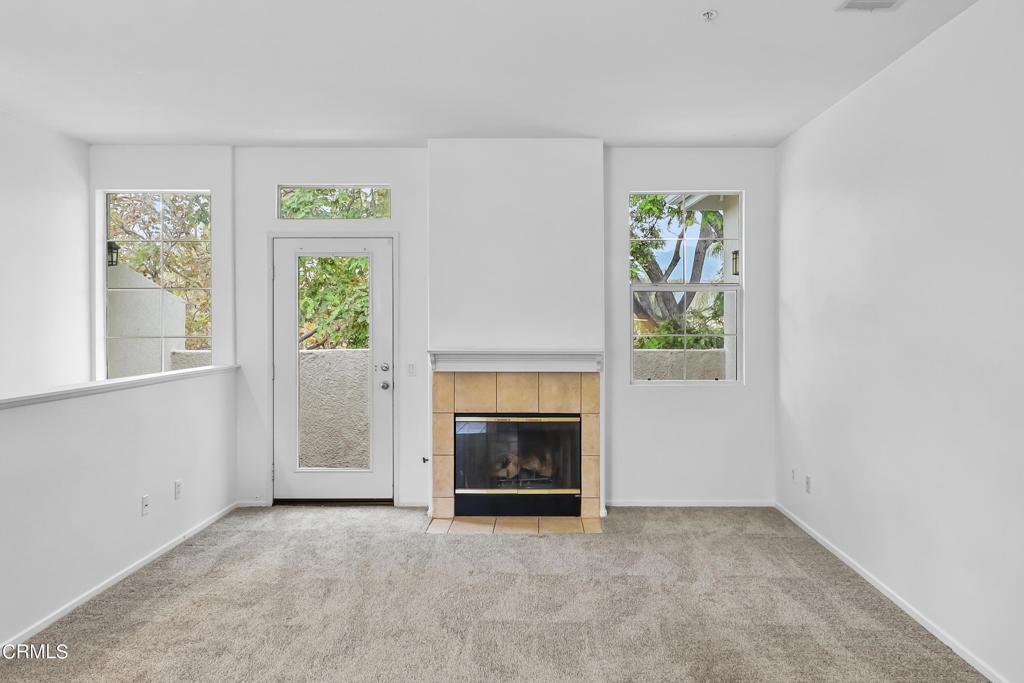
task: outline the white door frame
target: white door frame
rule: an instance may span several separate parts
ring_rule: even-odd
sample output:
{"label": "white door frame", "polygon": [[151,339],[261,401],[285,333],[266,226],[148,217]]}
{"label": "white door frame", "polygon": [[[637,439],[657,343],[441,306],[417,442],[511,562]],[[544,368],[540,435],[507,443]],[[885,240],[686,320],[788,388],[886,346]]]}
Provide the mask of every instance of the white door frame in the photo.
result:
{"label": "white door frame", "polygon": [[[402,379],[398,369],[403,367],[399,341],[400,326],[399,321],[400,300],[399,293],[400,267],[400,234],[395,230],[364,230],[349,232],[334,230],[330,231],[322,230],[273,231],[267,232],[266,271],[267,317],[268,323],[266,331],[267,350],[265,374],[267,393],[268,439],[266,454],[266,474],[267,505],[272,505],[274,500],[275,410],[274,371],[275,351],[274,336],[274,258],[275,240],[282,239],[329,238],[346,238],[363,239],[386,238],[392,241],[392,309],[393,365],[394,369],[392,387],[393,399],[392,444],[392,505],[398,506],[399,476],[399,441],[397,437],[400,427],[400,393],[402,389]],[[323,221],[311,220],[312,225],[323,224]]]}

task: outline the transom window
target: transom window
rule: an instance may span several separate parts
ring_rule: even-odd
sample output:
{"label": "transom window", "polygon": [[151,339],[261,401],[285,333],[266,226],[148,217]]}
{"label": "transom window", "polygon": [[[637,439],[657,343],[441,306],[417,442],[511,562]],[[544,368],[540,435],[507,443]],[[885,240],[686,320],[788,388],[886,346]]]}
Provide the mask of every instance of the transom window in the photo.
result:
{"label": "transom window", "polygon": [[278,198],[278,217],[284,219],[355,219],[390,218],[391,206],[391,195],[389,187],[377,186],[280,186]]}
{"label": "transom window", "polygon": [[741,281],[742,199],[740,193],[632,193],[629,198],[630,231],[631,377],[632,383],[737,381],[739,375]]}
{"label": "transom window", "polygon": [[106,270],[106,354],[107,378],[114,378],[212,365],[212,294],[210,193],[134,192],[106,194],[107,265]]}

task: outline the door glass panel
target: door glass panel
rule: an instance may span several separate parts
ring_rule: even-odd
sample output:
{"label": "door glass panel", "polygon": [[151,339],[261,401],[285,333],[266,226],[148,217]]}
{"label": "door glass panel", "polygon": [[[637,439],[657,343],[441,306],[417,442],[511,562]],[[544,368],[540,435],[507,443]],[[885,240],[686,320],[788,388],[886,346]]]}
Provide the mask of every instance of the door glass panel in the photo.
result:
{"label": "door glass panel", "polygon": [[369,385],[371,373],[369,282],[369,258],[364,256],[299,256],[297,265],[298,279],[298,468],[320,468],[370,470],[371,464],[369,405]]}

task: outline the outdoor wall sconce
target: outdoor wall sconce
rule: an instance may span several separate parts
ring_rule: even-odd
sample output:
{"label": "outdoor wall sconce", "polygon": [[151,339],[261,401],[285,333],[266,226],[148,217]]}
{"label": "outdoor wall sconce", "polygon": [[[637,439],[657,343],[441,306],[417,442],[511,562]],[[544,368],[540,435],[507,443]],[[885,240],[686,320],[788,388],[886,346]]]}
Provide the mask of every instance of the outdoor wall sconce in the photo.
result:
{"label": "outdoor wall sconce", "polygon": [[107,265],[110,267],[118,265],[118,252],[120,251],[120,247],[113,241],[107,241]]}
{"label": "outdoor wall sconce", "polygon": [[740,254],[739,250],[733,250],[731,255],[732,257],[732,271],[734,276],[738,276],[740,274],[739,269],[739,258]]}

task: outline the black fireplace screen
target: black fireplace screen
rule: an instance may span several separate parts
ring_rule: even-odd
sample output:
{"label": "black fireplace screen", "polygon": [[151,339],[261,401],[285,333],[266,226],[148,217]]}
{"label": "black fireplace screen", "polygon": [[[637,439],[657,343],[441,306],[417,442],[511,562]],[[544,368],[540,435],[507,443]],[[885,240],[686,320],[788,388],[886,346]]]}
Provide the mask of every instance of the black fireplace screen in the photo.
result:
{"label": "black fireplace screen", "polygon": [[455,488],[457,494],[476,493],[539,493],[580,494],[581,433],[579,416],[502,416],[456,415],[455,420]]}

